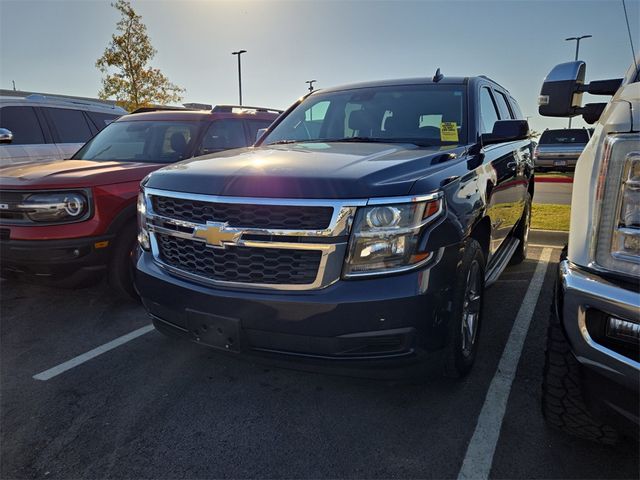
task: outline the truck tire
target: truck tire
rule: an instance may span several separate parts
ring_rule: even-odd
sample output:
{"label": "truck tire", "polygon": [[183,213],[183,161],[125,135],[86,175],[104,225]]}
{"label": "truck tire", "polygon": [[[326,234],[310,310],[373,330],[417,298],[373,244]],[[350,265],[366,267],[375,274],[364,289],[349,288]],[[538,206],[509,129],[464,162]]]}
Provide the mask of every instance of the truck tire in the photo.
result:
{"label": "truck tire", "polygon": [[454,287],[454,297],[451,320],[449,324],[449,340],[444,355],[444,375],[448,377],[457,378],[463,377],[469,373],[475,360],[481,324],[484,289],[485,259],[481,246],[475,239],[471,238],[465,242],[462,258],[457,271]]}
{"label": "truck tire", "polygon": [[603,444],[614,445],[618,440],[618,434],[614,428],[597,420],[588,410],[584,401],[582,393],[582,377],[580,369],[580,365],[573,355],[553,305],[548,329],[542,387],[542,412],[545,419],[552,426],[568,434]]}
{"label": "truck tire", "polygon": [[531,205],[532,201],[529,193],[527,193],[523,215],[517,225],[515,231],[515,236],[519,241],[519,243],[509,262],[509,265],[516,265],[521,263],[526,259],[528,250],[528,239],[530,230],[531,218]]}
{"label": "truck tire", "polygon": [[134,278],[134,268],[133,257],[137,243],[137,225],[135,220],[126,224],[117,234],[110,256],[108,268],[108,281],[112,289],[122,297],[138,300],[138,296],[135,290],[133,282]]}

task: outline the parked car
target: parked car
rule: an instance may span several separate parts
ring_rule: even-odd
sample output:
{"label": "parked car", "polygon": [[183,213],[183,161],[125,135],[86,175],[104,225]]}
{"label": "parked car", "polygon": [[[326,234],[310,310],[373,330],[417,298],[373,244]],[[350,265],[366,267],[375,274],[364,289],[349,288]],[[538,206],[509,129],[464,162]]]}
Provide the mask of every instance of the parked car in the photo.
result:
{"label": "parked car", "polygon": [[31,162],[42,162],[69,158],[87,141],[110,123],[127,112],[113,103],[94,99],[43,94],[33,94],[4,90],[0,90],[0,166]]}
{"label": "parked car", "polygon": [[539,140],[539,143],[534,150],[534,162],[536,170],[541,172],[548,171],[574,171],[577,162],[580,155],[586,146],[591,136],[589,130],[585,128],[579,129],[548,129],[543,132]]}
{"label": "parked car", "polygon": [[227,351],[280,356],[301,361],[312,359],[374,366],[410,362],[433,355],[443,359],[444,371],[451,376],[467,375],[475,359],[481,327],[484,286],[493,283],[509,262],[519,263],[526,257],[531,205],[534,188],[529,129],[515,100],[502,86],[484,77],[450,78],[438,74],[432,79],[412,79],[368,83],[317,91],[294,104],[260,139],[255,147],[193,159],[152,173],[145,181],[138,202],[141,254],[137,264],[136,284],[142,300],[158,330]]}
{"label": "parked car", "polygon": [[140,182],[148,173],[165,165],[199,155],[252,144],[259,128],[267,127],[278,115],[279,111],[260,108],[220,106],[208,111],[160,110],[124,116],[112,123],[80,149],[70,160],[37,164],[6,166],[0,168],[0,273],[4,277],[44,278],[58,285],[72,286],[85,284],[107,271],[110,284],[120,292],[133,294],[131,254],[136,242],[136,200]]}
{"label": "parked car", "polygon": [[[568,249],[561,258],[548,334],[542,398],[543,412],[548,423],[570,434],[603,443],[615,443],[622,433],[639,439],[640,315],[640,80],[639,62],[631,66],[625,78],[584,84],[585,64],[580,61],[557,65],[543,84],[541,115],[568,116],[583,113],[589,123],[597,121],[592,139],[580,157],[575,173]],[[579,89],[613,96],[608,104],[588,104],[583,107],[573,97]]]}

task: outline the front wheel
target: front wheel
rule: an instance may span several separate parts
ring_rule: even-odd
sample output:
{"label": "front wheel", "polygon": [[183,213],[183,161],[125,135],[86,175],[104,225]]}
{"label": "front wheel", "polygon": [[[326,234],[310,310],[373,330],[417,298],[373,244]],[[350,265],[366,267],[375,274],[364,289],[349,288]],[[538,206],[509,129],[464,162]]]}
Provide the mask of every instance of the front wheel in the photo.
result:
{"label": "front wheel", "polygon": [[134,299],[138,299],[133,283],[134,279],[134,266],[135,250],[137,247],[137,223],[131,222],[120,230],[117,236],[112,250],[108,267],[108,277],[110,286],[122,297]]}
{"label": "front wheel", "polygon": [[479,243],[473,239],[468,239],[464,246],[463,257],[458,269],[454,289],[454,300],[449,329],[449,340],[445,355],[445,375],[451,377],[463,377],[469,373],[473,365],[477,353],[478,341],[481,327],[484,286],[485,261],[483,252]]}

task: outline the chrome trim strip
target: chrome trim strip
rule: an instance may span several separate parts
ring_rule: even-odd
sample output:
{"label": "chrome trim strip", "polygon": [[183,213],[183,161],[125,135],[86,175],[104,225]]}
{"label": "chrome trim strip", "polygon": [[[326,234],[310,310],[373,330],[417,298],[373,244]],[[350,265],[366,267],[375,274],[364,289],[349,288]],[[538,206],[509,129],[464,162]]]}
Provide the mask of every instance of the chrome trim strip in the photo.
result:
{"label": "chrome trim strip", "polygon": [[438,191],[433,193],[429,194],[410,196],[394,197],[374,197],[368,199],[366,205],[384,205],[393,204],[412,203],[417,202],[430,201],[439,199],[443,197],[443,192]]}
{"label": "chrome trim strip", "polygon": [[367,204],[367,199],[341,199],[337,200],[327,199],[302,199],[280,198],[248,197],[237,197],[176,192],[144,187],[144,192],[146,195],[159,196],[214,203],[248,204],[263,205],[292,206],[301,206],[336,207],[337,205],[344,206],[363,206]]}

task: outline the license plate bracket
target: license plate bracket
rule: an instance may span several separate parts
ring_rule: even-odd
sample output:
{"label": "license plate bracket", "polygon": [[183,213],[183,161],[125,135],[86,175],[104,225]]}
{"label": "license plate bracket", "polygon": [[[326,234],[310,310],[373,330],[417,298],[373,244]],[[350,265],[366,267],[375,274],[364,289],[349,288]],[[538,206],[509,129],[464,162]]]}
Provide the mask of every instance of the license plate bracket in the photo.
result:
{"label": "license plate bracket", "polygon": [[241,327],[239,319],[210,314],[187,309],[187,328],[193,340],[201,344],[214,348],[221,349],[227,351],[239,352],[241,345]]}

